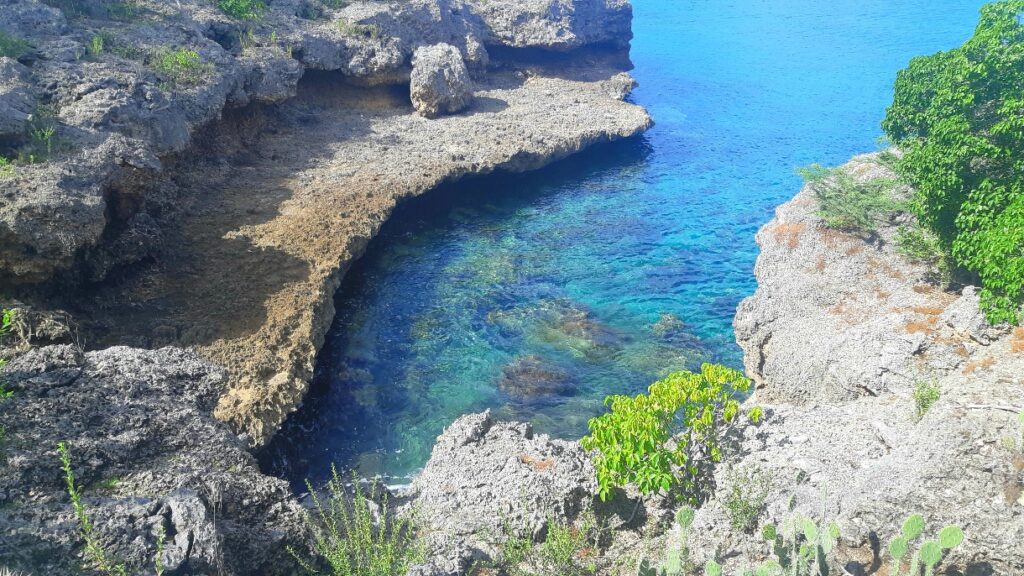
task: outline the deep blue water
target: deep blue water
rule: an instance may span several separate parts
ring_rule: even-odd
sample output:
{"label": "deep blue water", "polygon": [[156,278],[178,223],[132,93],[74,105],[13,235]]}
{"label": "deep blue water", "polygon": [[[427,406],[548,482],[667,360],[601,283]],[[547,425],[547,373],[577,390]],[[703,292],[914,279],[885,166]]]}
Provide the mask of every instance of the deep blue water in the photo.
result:
{"label": "deep blue water", "polygon": [[631,100],[648,108],[658,125],[642,138],[602,147],[535,174],[474,180],[433,193],[400,210],[348,276],[337,297],[338,315],[318,363],[316,392],[271,452],[291,460],[286,472],[294,480],[324,478],[332,462],[365,475],[386,474],[398,482],[424,465],[437,434],[458,415],[491,407],[500,417],[532,420],[538,430],[569,438],[581,436],[607,393],[637,393],[659,376],[709,360],[742,366],[730,325],[738,301],[754,291],[755,231],[801,186],[794,169],[813,162],[837,165],[856,153],[874,150],[895,75],[914,56],[954,47],[971,35],[981,0],[634,0],[633,73],[641,84]]}

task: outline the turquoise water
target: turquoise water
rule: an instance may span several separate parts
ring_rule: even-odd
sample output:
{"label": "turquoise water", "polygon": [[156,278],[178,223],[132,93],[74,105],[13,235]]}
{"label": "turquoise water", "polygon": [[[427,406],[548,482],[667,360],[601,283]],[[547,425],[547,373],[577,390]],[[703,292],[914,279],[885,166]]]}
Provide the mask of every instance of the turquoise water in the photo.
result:
{"label": "turquoise water", "polygon": [[981,1],[911,0],[635,0],[633,57],[640,86],[631,99],[648,108],[658,125],[642,138],[602,147],[535,174],[473,180],[427,195],[400,210],[348,276],[337,296],[338,315],[319,360],[313,395],[267,454],[278,471],[294,480],[324,478],[332,463],[400,481],[424,465],[437,434],[458,415],[491,407],[499,417],[530,420],[539,431],[578,438],[608,393],[636,393],[667,372],[713,361],[742,366],[730,325],[738,301],[754,291],[755,231],[801,186],[794,169],[812,162],[839,164],[853,154],[873,150],[896,72],[913,56],[960,45],[971,33]]}

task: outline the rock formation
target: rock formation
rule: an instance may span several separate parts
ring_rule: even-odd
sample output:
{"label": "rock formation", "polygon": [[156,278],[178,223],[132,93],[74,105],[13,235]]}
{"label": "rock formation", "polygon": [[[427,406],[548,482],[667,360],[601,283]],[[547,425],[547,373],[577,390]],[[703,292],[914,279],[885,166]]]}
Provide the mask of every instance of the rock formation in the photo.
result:
{"label": "rock formation", "polygon": [[195,354],[175,349],[148,351],[120,347],[84,354],[69,345],[33,349],[12,362],[3,374],[11,397],[0,401],[0,420],[4,428],[0,448],[0,566],[36,574],[60,575],[80,573],[82,541],[66,487],[56,446],[61,441],[67,444],[77,482],[82,486],[82,500],[98,538],[111,557],[127,562],[130,574],[152,574],[158,532],[162,528],[166,536],[162,560],[169,574],[285,574],[295,566],[284,546],[304,547],[306,536],[303,514],[286,482],[262,475],[242,442],[212,416],[212,409],[227,379],[224,371],[200,360]]}
{"label": "rock formation", "polygon": [[463,110],[470,104],[473,94],[473,88],[468,71],[461,55],[455,47],[447,44],[436,45],[418,48],[413,57],[410,84],[411,100],[416,111],[427,118],[435,118],[440,115],[457,113]]}
{"label": "rock formation", "polygon": [[[39,310],[63,308],[72,314],[89,346],[191,347],[228,370],[230,380],[216,413],[255,445],[262,445],[303,399],[316,354],[333,316],[332,295],[349,265],[360,254],[398,201],[468,174],[535,169],[591,145],[638,134],[652,123],[643,109],[624,102],[621,56],[594,47],[623,47],[629,36],[630,6],[622,0],[562,0],[547,2],[432,0],[348,3],[337,9],[315,0],[272,1],[259,19],[236,19],[204,0],[135,0],[128,12],[99,0],[72,3],[69,15],[37,0],[6,0],[0,18],[0,31],[24,38],[32,47],[0,90],[0,118],[13,129],[24,125],[24,98],[31,98],[32,121],[56,130],[46,143],[27,137],[18,149],[0,148],[5,155],[49,148],[46,162],[18,162],[11,176],[0,177],[0,287]],[[418,47],[450,44],[476,78],[477,98],[465,113],[428,122],[416,115],[408,97],[413,55]],[[519,48],[574,52],[570,59],[546,65],[520,58]],[[429,107],[457,109],[467,93],[458,88],[448,96],[437,94]]]}

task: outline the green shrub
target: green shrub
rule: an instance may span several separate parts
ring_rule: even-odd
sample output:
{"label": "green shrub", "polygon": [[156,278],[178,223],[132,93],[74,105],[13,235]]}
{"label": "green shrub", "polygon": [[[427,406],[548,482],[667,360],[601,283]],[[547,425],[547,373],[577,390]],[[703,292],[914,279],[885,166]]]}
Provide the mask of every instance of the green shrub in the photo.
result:
{"label": "green shrub", "polygon": [[945,552],[958,546],[964,540],[964,535],[961,529],[956,525],[947,526],[941,530],[937,539],[923,542],[910,558],[909,571],[903,572],[903,561],[911,546],[923,533],[925,525],[923,517],[919,515],[912,515],[905,521],[900,535],[893,539],[889,544],[887,549],[891,558],[890,576],[919,576],[922,563],[925,576],[933,576],[935,568],[941,562]]}
{"label": "green shrub", "polygon": [[[651,385],[648,393],[633,397],[620,395],[610,396],[604,401],[611,411],[588,422],[590,433],[580,441],[585,449],[596,451],[595,464],[601,500],[607,500],[614,488],[633,483],[644,494],[659,491],[681,490],[683,496],[692,501],[699,497],[698,463],[703,459],[713,462],[720,461],[719,440],[724,431],[738,421],[740,416],[739,396],[751,390],[752,383],[738,371],[717,365],[704,364],[699,373],[676,372]],[[760,408],[749,410],[748,418],[756,423],[761,417]]]}
{"label": "green shrub", "polygon": [[911,208],[925,226],[935,232],[944,250],[952,255],[956,263],[980,278],[982,304],[990,322],[1019,322],[1024,294],[1024,171],[1024,31],[1019,15],[1024,11],[1024,0],[1005,0],[984,6],[974,36],[959,48],[912,60],[908,68],[898,73],[893,104],[888,110],[883,126],[892,141],[904,152],[897,164],[900,172],[917,190]]}
{"label": "green shrub", "polygon": [[0,30],[0,56],[5,56],[15,59],[19,59],[31,53],[32,49],[30,45],[24,40],[11,35]]}
{"label": "green shrub", "polygon": [[[16,313],[14,310],[2,309],[0,312],[0,339],[10,332],[12,328]],[[9,399],[13,396],[13,392],[7,388],[7,384],[0,376],[0,401]],[[4,358],[0,358],[0,370],[1,372],[7,362]]]}
{"label": "green shrub", "polygon": [[212,70],[212,65],[203,62],[199,54],[193,50],[181,48],[172,50],[167,49],[156,52],[151,59],[151,66],[165,81],[173,85],[184,86],[198,85]]}
{"label": "green shrub", "polygon": [[748,468],[742,471],[733,471],[728,477],[728,485],[722,503],[728,514],[731,524],[734,529],[752,533],[757,527],[758,520],[763,512],[770,487],[769,478],[764,471],[754,468]]}
{"label": "green shrub", "polygon": [[[404,576],[410,567],[422,558],[423,550],[415,543],[415,526],[411,519],[391,516],[386,491],[378,493],[378,485],[374,482],[368,493],[364,491],[359,481],[354,477],[355,494],[353,499],[348,498],[344,483],[333,467],[332,477],[328,483],[326,500],[317,495],[311,484],[307,482],[316,512],[315,516],[307,518],[314,537],[315,560],[307,560],[292,548],[288,550],[303,569],[316,574],[321,565],[328,567],[332,576]],[[370,501],[380,499],[380,511],[373,511]]]}
{"label": "green shrub", "polygon": [[15,167],[12,161],[6,157],[0,156],[0,180],[10,178],[15,174]]}
{"label": "green shrub", "polygon": [[344,20],[339,20],[336,24],[338,30],[347,36],[376,40],[381,37],[383,33],[383,29],[380,25],[374,24],[354,24]]}
{"label": "green shrub", "polygon": [[935,402],[939,400],[941,396],[941,390],[936,384],[928,382],[918,382],[913,393],[913,397],[915,405],[915,415],[917,420],[921,420]]}
{"label": "green shrub", "polygon": [[955,265],[948,253],[944,251],[938,237],[928,229],[915,222],[915,223],[901,227],[897,232],[895,238],[897,251],[911,261],[923,263],[931,267],[938,275],[937,280],[946,286],[951,285]]}
{"label": "green shrub", "polygon": [[876,231],[879,224],[885,219],[902,209],[903,204],[893,198],[893,191],[899,183],[892,178],[880,178],[862,182],[841,167],[827,168],[819,164],[813,164],[797,171],[813,189],[819,204],[818,215],[829,227],[850,231],[871,233]]}
{"label": "green shrub", "polygon": [[538,562],[541,574],[558,574],[562,576],[580,576],[596,573],[597,568],[594,558],[588,557],[587,552],[595,550],[590,545],[594,523],[592,517],[584,517],[580,525],[575,525],[571,523],[560,523],[549,518],[547,534],[544,542],[540,545]]}
{"label": "green shrub", "polygon": [[261,19],[266,10],[266,6],[262,0],[217,0],[217,5],[220,10],[231,17],[241,20],[256,20]]}

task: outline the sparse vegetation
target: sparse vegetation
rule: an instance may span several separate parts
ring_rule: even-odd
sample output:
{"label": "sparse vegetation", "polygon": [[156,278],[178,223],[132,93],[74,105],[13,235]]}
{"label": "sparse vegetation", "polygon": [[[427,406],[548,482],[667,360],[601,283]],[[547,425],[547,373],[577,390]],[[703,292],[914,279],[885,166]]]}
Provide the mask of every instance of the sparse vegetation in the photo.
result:
{"label": "sparse vegetation", "polygon": [[765,562],[757,569],[756,574],[794,576],[828,576],[828,559],[840,536],[839,528],[834,522],[826,525],[807,517],[793,517],[782,522],[781,526],[766,525],[761,534],[771,545],[775,558]]}
{"label": "sparse vegetation", "polygon": [[797,171],[813,189],[819,204],[818,214],[829,227],[853,232],[874,233],[881,222],[903,208],[903,204],[893,197],[893,190],[898,186],[898,182],[890,178],[879,178],[861,181],[842,167],[827,168],[819,164],[813,164]]}
{"label": "sparse vegetation", "polygon": [[130,21],[135,19],[139,13],[139,8],[135,0],[128,0],[121,2],[114,2],[106,5],[106,9],[109,17],[116,20],[125,21]]}
{"label": "sparse vegetation", "polygon": [[677,576],[683,574],[689,574],[694,572],[694,566],[690,558],[689,541],[689,530],[692,525],[695,515],[695,510],[689,506],[683,506],[676,512],[675,521],[679,528],[679,540],[676,547],[671,548],[661,566],[657,568],[651,566],[647,560],[643,560],[638,567],[636,576]]}
{"label": "sparse vegetation", "polygon": [[380,38],[383,32],[382,27],[376,24],[356,24],[343,20],[339,20],[336,24],[339,31],[347,36],[354,37],[358,37],[375,40]]}
{"label": "sparse vegetation", "polygon": [[567,576],[582,576],[596,573],[597,569],[595,559],[596,549],[590,545],[594,523],[592,517],[586,516],[580,524],[562,523],[549,519],[547,534],[544,542],[540,545],[538,563],[541,574],[557,574]]}
{"label": "sparse vegetation", "polygon": [[936,270],[940,283],[948,286],[952,281],[952,276],[955,266],[950,256],[944,252],[938,239],[935,234],[915,222],[907,226],[903,226],[897,231],[895,239],[898,252],[911,261],[924,263]]}
{"label": "sparse vegetation", "polygon": [[[0,312],[0,338],[9,333],[12,327],[16,314],[15,310],[3,309]],[[13,391],[7,388],[7,384],[0,375],[0,402],[9,399],[13,396]],[[7,362],[4,358],[0,358],[0,370],[1,372]]]}
{"label": "sparse vegetation", "polygon": [[769,478],[765,472],[756,468],[749,468],[739,471],[734,470],[727,476],[728,484],[722,503],[728,513],[731,525],[735,529],[751,533],[757,528],[758,520],[763,512],[770,487]]}
{"label": "sparse vegetation", "polygon": [[1004,0],[984,5],[974,36],[959,48],[912,60],[897,76],[894,100],[882,125],[890,138],[904,153],[897,163],[898,170],[917,191],[911,207],[921,223],[936,234],[943,251],[981,281],[981,302],[990,322],[1020,322],[1024,295],[1024,195],[1024,132],[1021,121],[1024,102],[1019,96],[1024,90],[1024,27],[1020,16],[1024,9],[1024,0]]}
{"label": "sparse vegetation", "polygon": [[[600,497],[606,501],[614,489],[632,483],[643,493],[678,490],[681,496],[690,501],[698,501],[701,490],[698,463],[717,462],[721,459],[720,438],[725,431],[740,420],[740,396],[751,389],[752,384],[741,372],[718,365],[704,364],[699,373],[676,372],[649,386],[649,394],[640,394],[634,397],[618,395],[606,398],[610,412],[589,421],[590,434],[581,440],[583,448],[597,452],[595,459]],[[756,423],[761,419],[761,409],[753,408],[747,414],[748,419]]]}
{"label": "sparse vegetation", "polygon": [[921,420],[931,407],[940,399],[941,391],[936,384],[928,382],[918,382],[913,393],[913,397],[915,406],[915,416],[917,420]]}
{"label": "sparse vegetation", "polygon": [[19,59],[31,53],[32,48],[26,41],[2,31],[0,31],[0,57],[9,57],[15,59]]}
{"label": "sparse vegetation", "polygon": [[[416,542],[414,521],[409,518],[395,517],[389,507],[387,493],[374,483],[366,493],[357,479],[353,478],[354,496],[349,498],[345,486],[336,469],[332,469],[332,478],[328,481],[326,497],[319,496],[316,490],[307,481],[316,514],[307,518],[314,537],[313,546],[316,558],[308,559],[292,548],[288,550],[303,569],[313,574],[326,567],[333,576],[404,576],[410,566],[422,558],[423,550]],[[375,510],[370,501],[379,501],[379,508]]]}
{"label": "sparse vegetation", "polygon": [[150,62],[151,66],[164,81],[174,86],[192,86],[198,84],[212,72],[212,66],[208,63],[204,62],[196,51],[184,48],[160,50],[153,55]]}
{"label": "sparse vegetation", "polygon": [[925,576],[933,576],[936,566],[941,563],[945,552],[958,546],[964,539],[964,534],[958,526],[953,525],[944,527],[936,540],[923,541],[910,557],[908,571],[903,571],[904,565],[903,560],[916,540],[923,534],[925,523],[924,518],[919,515],[912,515],[905,521],[900,535],[893,539],[888,546],[888,550],[891,560],[890,576],[920,576],[922,564]]}
{"label": "sparse vegetation", "polygon": [[9,159],[0,155],[0,180],[10,178],[14,176],[15,172],[15,167],[13,162]]}
{"label": "sparse vegetation", "polygon": [[127,576],[128,570],[123,563],[111,559],[95,533],[93,525],[86,511],[81,499],[81,490],[76,482],[71,462],[70,454],[65,443],[61,442],[57,446],[65,477],[66,489],[70,497],[81,535],[85,543],[85,552],[86,560],[90,568],[109,576]]}
{"label": "sparse vegetation", "polygon": [[217,5],[220,10],[231,17],[241,20],[257,20],[261,19],[266,11],[266,6],[263,0],[217,0]]}

